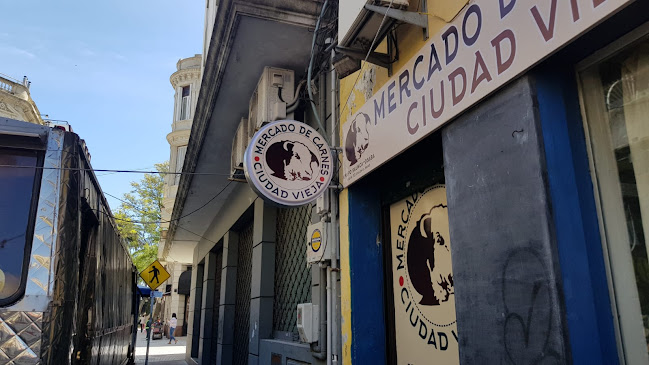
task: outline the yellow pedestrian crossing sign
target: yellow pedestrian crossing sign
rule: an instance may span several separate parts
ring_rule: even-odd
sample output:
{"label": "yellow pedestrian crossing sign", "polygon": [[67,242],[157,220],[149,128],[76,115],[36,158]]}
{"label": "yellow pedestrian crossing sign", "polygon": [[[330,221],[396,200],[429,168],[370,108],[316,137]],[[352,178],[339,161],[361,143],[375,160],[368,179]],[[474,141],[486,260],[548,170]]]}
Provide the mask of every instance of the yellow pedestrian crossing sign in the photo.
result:
{"label": "yellow pedestrian crossing sign", "polygon": [[160,263],[157,259],[150,265],[140,273],[140,276],[151,289],[154,290],[170,277],[170,275]]}

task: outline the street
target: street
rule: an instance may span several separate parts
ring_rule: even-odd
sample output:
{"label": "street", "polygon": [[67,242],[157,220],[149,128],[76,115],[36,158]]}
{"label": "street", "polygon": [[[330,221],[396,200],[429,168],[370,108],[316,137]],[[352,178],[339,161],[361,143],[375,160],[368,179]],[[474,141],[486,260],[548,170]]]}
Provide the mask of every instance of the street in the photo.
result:
{"label": "street", "polygon": [[[178,337],[178,343],[168,344],[169,340],[164,337],[162,339],[152,340],[151,339],[149,353],[149,364],[170,365],[186,365],[185,359],[186,337]],[[146,348],[146,331],[142,332],[138,331],[137,338],[135,356],[135,364],[145,364]]]}

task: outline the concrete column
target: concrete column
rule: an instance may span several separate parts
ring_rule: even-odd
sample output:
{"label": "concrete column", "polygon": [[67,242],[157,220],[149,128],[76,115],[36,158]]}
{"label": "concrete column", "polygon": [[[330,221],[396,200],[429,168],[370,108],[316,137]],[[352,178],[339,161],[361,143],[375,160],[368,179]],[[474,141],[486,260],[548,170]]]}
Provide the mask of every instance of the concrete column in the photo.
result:
{"label": "concrete column", "polygon": [[218,311],[219,319],[218,326],[217,357],[216,361],[217,365],[232,364],[234,336],[234,322],[236,294],[238,247],[239,237],[237,232],[230,231],[223,237],[223,251],[220,302],[218,306]]}
{"label": "concrete column", "polygon": [[172,271],[171,276],[172,282],[172,288],[170,296],[170,304],[168,312],[168,316],[164,319],[166,320],[171,319],[172,314],[176,313],[178,321],[177,324],[177,329],[174,334],[180,335],[181,331],[180,328],[182,325],[182,318],[180,311],[180,306],[181,308],[185,303],[180,301],[180,296],[177,292],[179,280],[179,277],[182,272],[182,266],[179,262],[175,262],[171,265]]}
{"label": "concrete column", "polygon": [[251,288],[249,347],[249,365],[256,365],[259,361],[259,350],[260,340],[272,338],[274,290],[276,224],[276,209],[264,203],[262,199],[256,199],[254,206],[254,219],[253,242]]}
{"label": "concrete column", "polygon": [[466,113],[442,130],[445,173],[447,192],[460,359],[460,364],[487,364],[508,362],[521,364],[538,363],[570,364],[558,258],[545,175],[545,160],[536,99],[530,78],[522,77]]}
{"label": "concrete column", "polygon": [[212,348],[212,329],[215,312],[214,291],[216,290],[215,279],[216,270],[221,268],[220,261],[217,260],[217,254],[213,252],[209,252],[205,258],[204,275],[201,308],[200,336],[199,349],[199,364],[211,364]]}
{"label": "concrete column", "polygon": [[192,271],[190,297],[190,301],[188,317],[187,347],[186,358],[198,357],[198,353],[200,334],[200,322],[202,298],[203,270],[204,265],[202,263],[197,265]]}

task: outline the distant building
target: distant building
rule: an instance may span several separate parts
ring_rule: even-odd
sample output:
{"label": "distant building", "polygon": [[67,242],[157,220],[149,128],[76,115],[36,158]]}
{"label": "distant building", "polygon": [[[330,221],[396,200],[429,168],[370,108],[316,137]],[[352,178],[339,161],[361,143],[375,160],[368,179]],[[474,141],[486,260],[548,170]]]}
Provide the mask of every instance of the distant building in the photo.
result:
{"label": "distant building", "polygon": [[[175,91],[173,120],[171,132],[166,136],[170,146],[169,171],[178,173],[182,172],[184,159],[192,124],[193,116],[199,89],[201,72],[201,54],[177,61],[177,71],[171,75],[170,81]],[[191,274],[192,253],[195,243],[185,242],[180,242],[171,249],[171,245],[166,244],[166,237],[169,223],[161,223],[162,236],[158,256],[162,264],[165,265],[171,276],[165,291],[163,317],[167,320],[171,318],[172,313],[177,313],[178,326],[175,332],[176,337],[185,335],[187,330],[185,326],[186,320],[185,316],[187,303],[189,298],[189,281]],[[169,174],[165,179],[163,205],[161,216],[162,222],[169,222],[172,212],[180,178],[180,174]],[[186,287],[182,287],[184,282]]]}
{"label": "distant building", "polygon": [[45,123],[40,116],[39,110],[30,95],[29,88],[31,83],[25,75],[22,82],[0,74],[0,117],[4,117],[42,125]]}

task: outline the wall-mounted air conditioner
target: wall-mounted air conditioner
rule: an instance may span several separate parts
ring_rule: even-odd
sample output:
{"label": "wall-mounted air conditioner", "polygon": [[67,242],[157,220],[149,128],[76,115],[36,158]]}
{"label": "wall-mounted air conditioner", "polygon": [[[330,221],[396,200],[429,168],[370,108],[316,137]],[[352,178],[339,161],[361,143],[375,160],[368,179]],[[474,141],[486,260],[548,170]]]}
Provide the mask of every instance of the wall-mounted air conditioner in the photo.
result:
{"label": "wall-mounted air conditioner", "polygon": [[282,119],[293,119],[292,113],[287,113],[287,102],[291,102],[294,97],[294,72],[290,70],[271,67],[265,67],[256,88],[251,97],[249,105],[249,113],[248,118],[250,126],[250,137],[262,126],[269,122]]}
{"label": "wall-mounted air conditioner", "polygon": [[249,124],[247,118],[241,118],[233,140],[231,158],[231,178],[235,180],[245,180],[243,161],[245,151],[251,138]]}

